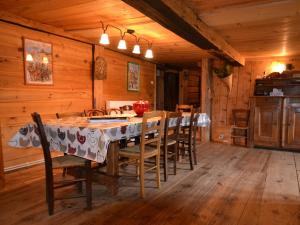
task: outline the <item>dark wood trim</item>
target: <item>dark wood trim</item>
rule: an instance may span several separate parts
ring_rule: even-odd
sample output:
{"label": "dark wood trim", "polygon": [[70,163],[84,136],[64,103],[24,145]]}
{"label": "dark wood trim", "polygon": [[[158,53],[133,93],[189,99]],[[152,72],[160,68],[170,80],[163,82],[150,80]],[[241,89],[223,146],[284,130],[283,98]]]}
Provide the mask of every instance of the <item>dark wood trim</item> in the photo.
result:
{"label": "dark wood trim", "polygon": [[183,3],[178,3],[174,1],[166,0],[142,0],[138,1],[134,0],[121,0],[130,5],[160,24],[190,42],[203,49],[209,51],[213,55],[230,62],[235,65],[244,65],[245,59],[234,49],[220,36],[214,31],[201,21],[199,17],[188,6]]}
{"label": "dark wood trim", "polygon": [[94,77],[95,67],[95,46],[93,43],[92,48],[92,56],[91,67],[91,71],[92,87],[92,107],[94,110],[96,105],[95,92],[95,81]]}
{"label": "dark wood trim", "polygon": [[2,144],[2,140],[1,125],[1,120],[0,123],[0,189],[4,187],[5,185],[5,181],[4,166],[3,155],[2,151],[3,149]]}

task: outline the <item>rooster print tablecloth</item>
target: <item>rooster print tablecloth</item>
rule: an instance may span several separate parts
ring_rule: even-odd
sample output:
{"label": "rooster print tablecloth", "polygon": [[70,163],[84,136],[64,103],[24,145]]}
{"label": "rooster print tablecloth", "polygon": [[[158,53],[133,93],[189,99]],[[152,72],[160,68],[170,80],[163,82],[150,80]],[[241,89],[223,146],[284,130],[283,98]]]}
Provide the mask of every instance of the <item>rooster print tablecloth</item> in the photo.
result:
{"label": "rooster print tablecloth", "polygon": [[[59,150],[65,153],[74,155],[95,161],[101,163],[105,160],[110,142],[137,136],[141,134],[141,126],[142,118],[132,118],[128,121],[123,122],[103,123],[101,121],[98,123],[89,123],[86,117],[77,117],[76,118],[44,120],[44,126],[48,141],[49,141],[51,150]],[[13,136],[9,142],[10,147],[26,148],[29,147],[41,147],[41,146],[36,125],[31,122],[23,127]],[[198,126],[204,127],[209,125],[210,121],[206,114],[199,114]],[[189,124],[189,115],[184,115],[181,125],[186,126]],[[176,126],[176,119],[170,120],[170,126]],[[154,124],[149,123],[149,126],[153,126]]]}

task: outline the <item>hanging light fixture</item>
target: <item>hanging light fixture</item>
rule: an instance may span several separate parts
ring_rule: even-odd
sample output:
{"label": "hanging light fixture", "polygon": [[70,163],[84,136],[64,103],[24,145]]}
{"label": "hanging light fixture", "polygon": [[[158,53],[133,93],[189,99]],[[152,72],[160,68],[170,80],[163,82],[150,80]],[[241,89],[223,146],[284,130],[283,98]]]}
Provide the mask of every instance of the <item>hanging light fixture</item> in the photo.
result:
{"label": "hanging light fixture", "polygon": [[99,43],[105,45],[111,44],[110,43],[109,38],[107,33],[102,33],[101,36]]}
{"label": "hanging light fixture", "polygon": [[152,45],[148,40],[142,37],[138,37],[132,33],[136,32],[135,31],[131,29],[127,29],[127,31],[123,32],[122,31],[122,30],[117,27],[113,26],[114,25],[107,24],[106,27],[104,25],[102,21],[100,21],[102,26],[103,32],[101,35],[99,42],[101,44],[106,45],[110,44],[109,37],[107,33],[106,32],[109,26],[119,30],[120,31],[121,39],[119,40],[117,48],[121,50],[125,50],[127,49],[127,45],[125,40],[124,37],[126,33],[127,33],[135,37],[136,38],[136,42],[134,46],[133,45],[132,53],[135,54],[141,54],[141,48],[139,43],[140,39],[144,39],[148,44],[148,48],[145,53],[145,58],[152,59],[153,57],[153,53],[152,48],[151,50]]}
{"label": "hanging light fixture", "polygon": [[118,47],[117,48],[121,50],[126,50],[127,48],[126,41],[124,39],[125,33],[126,33],[125,31],[122,35],[122,31],[120,29],[121,35],[121,39],[118,44]]}
{"label": "hanging light fixture", "polygon": [[145,54],[145,58],[152,59],[153,57],[152,45],[147,39],[148,45],[148,49],[147,49]]}
{"label": "hanging light fixture", "polygon": [[140,49],[140,45],[139,44],[135,44],[133,49],[132,53],[136,54],[140,54],[141,53]]}
{"label": "hanging light fixture", "polygon": [[108,27],[108,24],[105,28],[103,23],[104,22],[100,21],[102,25],[103,33],[102,33],[100,38],[99,43],[105,45],[109,45],[110,43],[108,35],[106,32],[106,31]]}
{"label": "hanging light fixture", "polygon": [[141,52],[139,43],[139,39],[137,37],[134,33],[135,31],[132,29],[127,29],[126,33],[127,33],[135,37],[136,41],[136,42],[133,48],[132,53],[135,54],[140,54]]}
{"label": "hanging light fixture", "polygon": [[145,57],[146,58],[152,59],[153,57],[153,52],[151,48],[149,48],[146,50]]}

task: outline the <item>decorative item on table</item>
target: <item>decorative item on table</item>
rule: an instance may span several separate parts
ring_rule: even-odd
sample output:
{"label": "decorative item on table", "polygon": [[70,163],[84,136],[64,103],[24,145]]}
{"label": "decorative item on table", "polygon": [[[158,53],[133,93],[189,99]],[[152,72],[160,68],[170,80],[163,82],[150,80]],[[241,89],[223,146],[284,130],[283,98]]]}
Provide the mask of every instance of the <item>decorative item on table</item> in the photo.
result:
{"label": "decorative item on table", "polygon": [[133,109],[137,115],[138,117],[142,117],[144,113],[145,112],[149,111],[149,102],[147,101],[140,100],[134,103],[133,104]]}
{"label": "decorative item on table", "polygon": [[282,90],[282,89],[273,88],[273,90],[274,91],[270,92],[270,96],[284,96],[284,94]]}

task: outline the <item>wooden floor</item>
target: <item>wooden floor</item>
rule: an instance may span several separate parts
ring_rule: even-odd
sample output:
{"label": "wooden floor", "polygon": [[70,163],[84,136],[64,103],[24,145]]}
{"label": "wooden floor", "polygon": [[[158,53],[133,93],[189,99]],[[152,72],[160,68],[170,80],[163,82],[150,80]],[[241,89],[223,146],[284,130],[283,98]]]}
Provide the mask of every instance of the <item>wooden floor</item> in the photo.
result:
{"label": "wooden floor", "polygon": [[84,199],[57,201],[55,205],[55,215],[48,217],[44,194],[44,187],[43,166],[37,166],[7,175],[7,184],[5,189],[0,192],[0,225],[19,224],[54,224],[58,225],[67,224],[94,225],[98,224],[155,225],[165,224],[172,225],[213,224],[232,225],[300,225],[300,204],[299,189],[300,167],[300,154],[288,152],[257,149],[249,149],[218,144],[207,144],[199,147],[199,162],[194,171],[190,171],[187,164],[181,164],[177,176],[171,175],[168,182],[162,182],[161,190],[154,188],[155,184],[152,180],[147,180],[146,196],[145,200],[139,199],[138,183],[135,178],[126,177],[119,180],[119,193],[113,197],[107,187],[97,183],[93,184],[93,211],[84,210]]}

